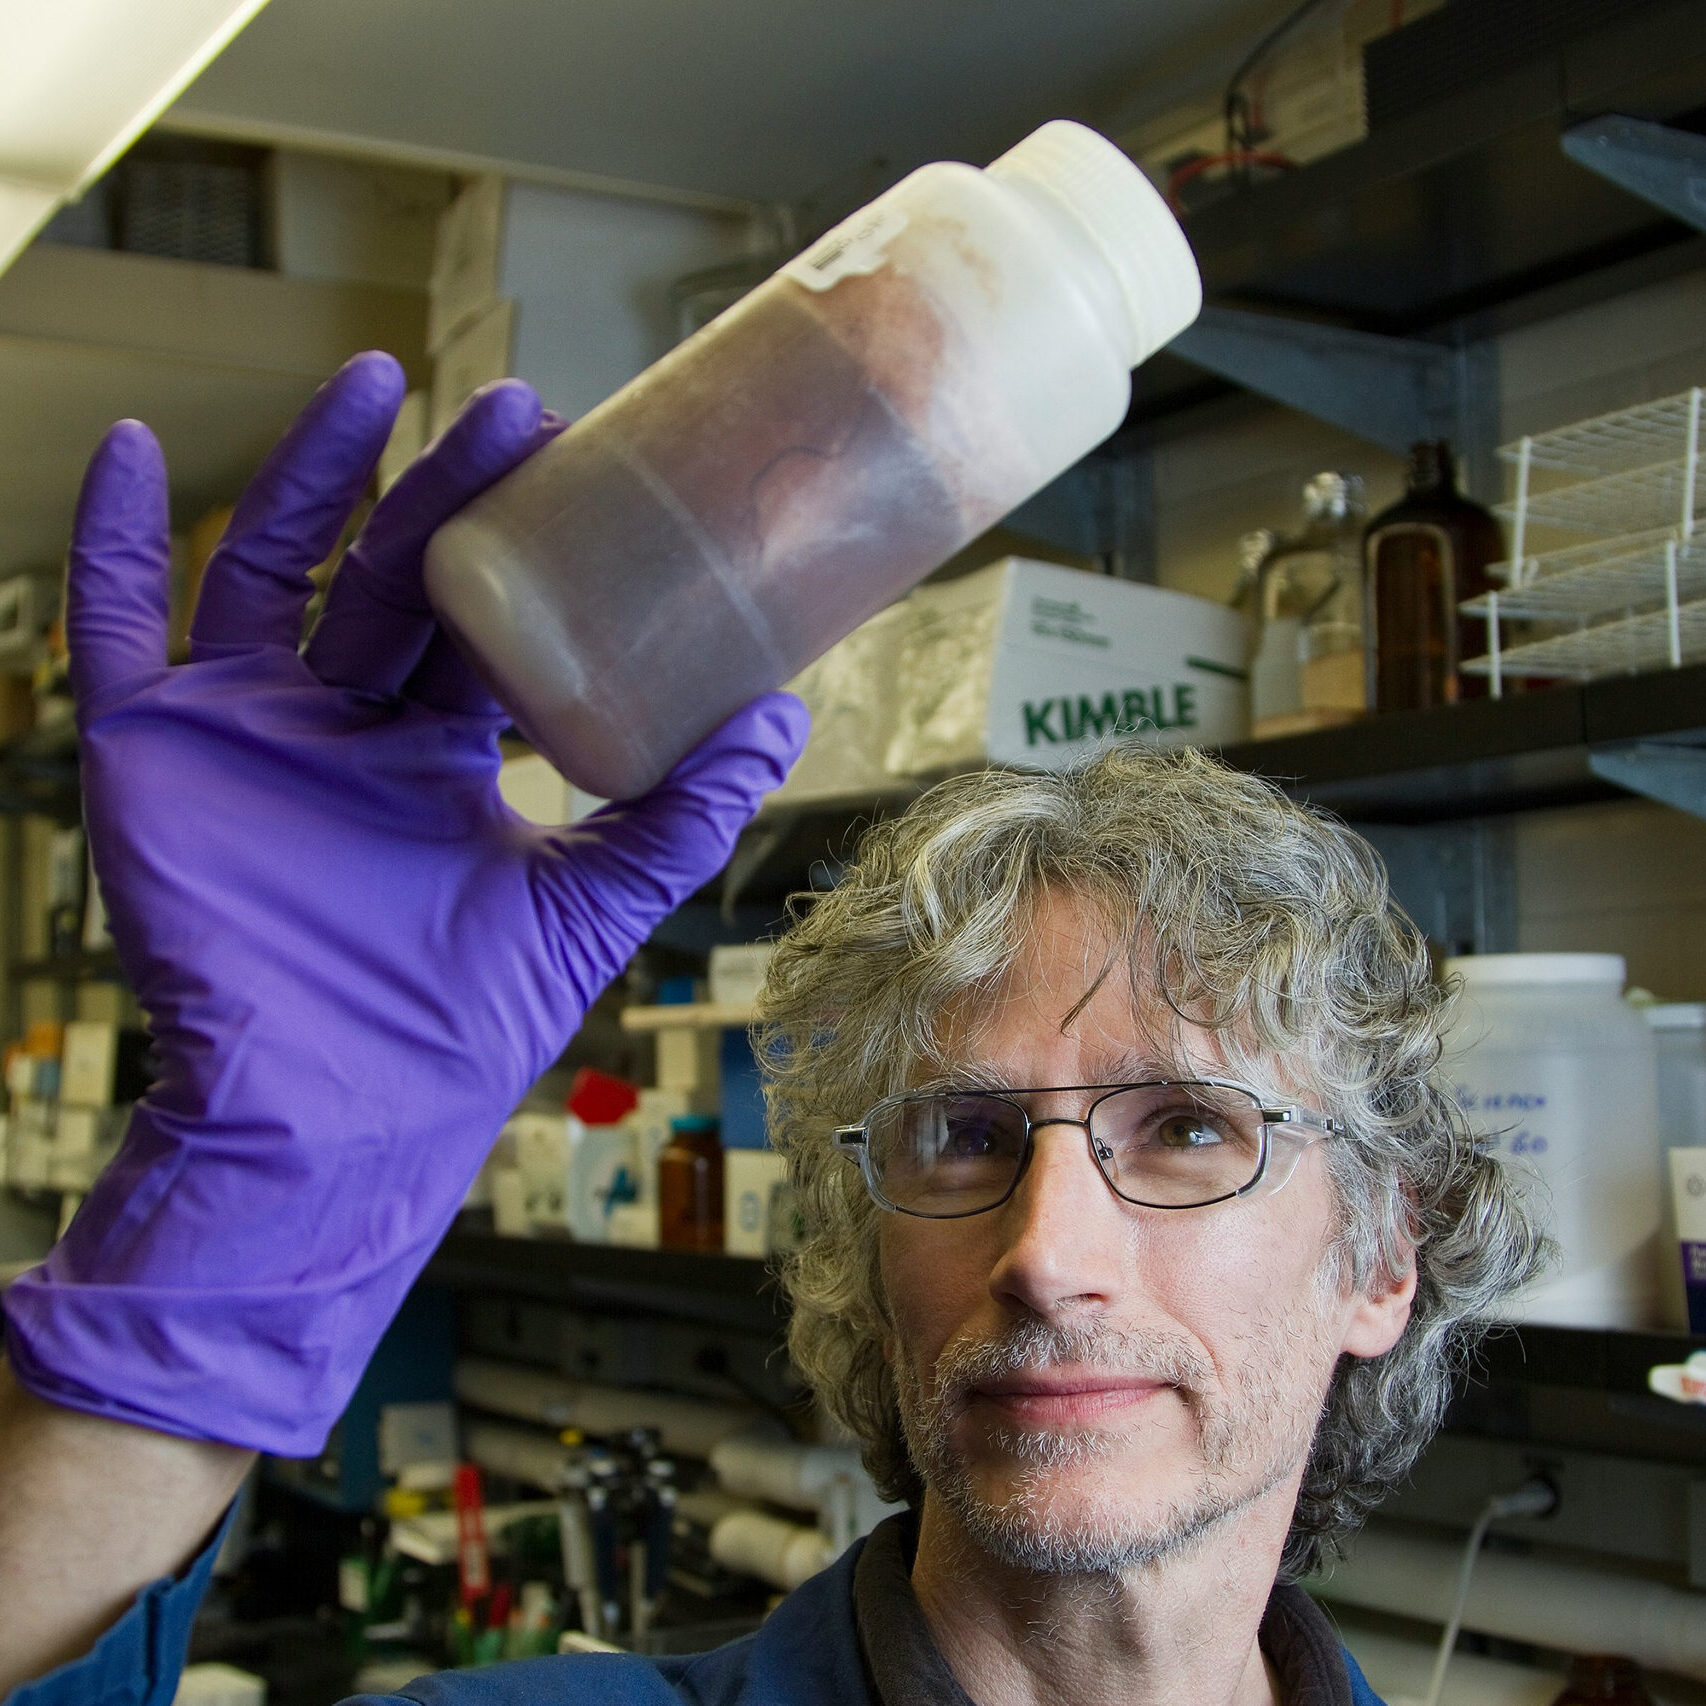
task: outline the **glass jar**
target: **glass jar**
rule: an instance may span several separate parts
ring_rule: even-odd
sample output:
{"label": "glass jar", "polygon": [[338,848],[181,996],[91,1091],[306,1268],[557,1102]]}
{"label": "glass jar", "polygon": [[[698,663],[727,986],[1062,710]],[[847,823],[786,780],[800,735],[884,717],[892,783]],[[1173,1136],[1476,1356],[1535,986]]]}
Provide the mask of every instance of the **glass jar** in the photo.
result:
{"label": "glass jar", "polygon": [[1246,576],[1255,624],[1255,647],[1250,666],[1252,732],[1256,739],[1295,733],[1356,719],[1366,707],[1360,552],[1363,485],[1359,477],[1328,471],[1312,477],[1304,486],[1302,523],[1295,535],[1257,533],[1244,540]]}
{"label": "glass jar", "polygon": [[719,1122],[711,1116],[694,1115],[671,1120],[671,1141],[658,1156],[657,1173],[660,1246],[668,1249],[721,1252],[724,1247],[724,1161]]}

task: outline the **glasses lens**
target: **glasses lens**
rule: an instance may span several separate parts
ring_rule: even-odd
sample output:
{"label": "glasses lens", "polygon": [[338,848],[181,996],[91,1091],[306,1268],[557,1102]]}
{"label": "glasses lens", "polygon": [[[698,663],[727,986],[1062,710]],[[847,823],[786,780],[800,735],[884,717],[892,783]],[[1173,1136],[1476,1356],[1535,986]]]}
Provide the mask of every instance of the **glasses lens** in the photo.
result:
{"label": "glasses lens", "polygon": [[1246,1093],[1205,1083],[1135,1087],[1115,1093],[1098,1102],[1091,1115],[1091,1138],[1101,1167],[1118,1194],[1130,1201],[1157,1206],[1193,1206],[1229,1196],[1249,1185],[1260,1171],[1263,1139],[1260,1105]]}
{"label": "glasses lens", "polygon": [[868,1122],[868,1151],[876,1184],[884,1197],[897,1208],[920,1215],[944,1217],[971,1213],[999,1202],[1010,1190],[1023,1156],[1027,1123],[1019,1106],[992,1096],[952,1094],[903,1098],[874,1110]]}

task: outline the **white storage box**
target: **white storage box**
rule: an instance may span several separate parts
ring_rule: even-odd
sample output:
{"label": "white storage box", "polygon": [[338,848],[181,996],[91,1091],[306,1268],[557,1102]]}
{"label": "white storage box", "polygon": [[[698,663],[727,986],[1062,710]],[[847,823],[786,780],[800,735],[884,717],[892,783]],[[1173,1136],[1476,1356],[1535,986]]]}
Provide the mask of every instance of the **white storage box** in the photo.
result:
{"label": "white storage box", "polygon": [[959,580],[912,593],[899,653],[897,714],[884,768],[894,777],[926,776],[991,762],[1045,769],[1061,768],[1113,738],[1137,734],[1164,746],[1225,744],[1248,734],[1246,619],[1233,610],[1190,594],[1010,557]]}

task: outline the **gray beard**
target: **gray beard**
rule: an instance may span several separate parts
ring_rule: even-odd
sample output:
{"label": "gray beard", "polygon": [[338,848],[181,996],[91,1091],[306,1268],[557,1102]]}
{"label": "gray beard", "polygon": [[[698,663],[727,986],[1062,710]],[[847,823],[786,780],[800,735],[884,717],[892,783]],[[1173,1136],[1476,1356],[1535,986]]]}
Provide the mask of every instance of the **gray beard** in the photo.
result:
{"label": "gray beard", "polygon": [[[994,1341],[950,1341],[928,1381],[900,1346],[895,1365],[900,1417],[910,1455],[930,1493],[942,1501],[968,1540],[980,1551],[1016,1569],[1052,1576],[1110,1578],[1153,1567],[1187,1548],[1226,1519],[1260,1499],[1295,1473],[1307,1455],[1319,1411],[1300,1416],[1277,1378],[1261,1378],[1294,1344],[1296,1323],[1272,1324],[1245,1368],[1256,1376],[1234,1403],[1213,1407],[1202,1398],[1212,1370],[1182,1338],[1126,1333],[1102,1322],[1060,1326],[1032,1317]],[[1126,1443],[1116,1434],[999,1428],[986,1436],[990,1447],[1019,1469],[1005,1498],[993,1503],[978,1493],[970,1464],[950,1444],[950,1428],[970,1388],[984,1381],[1065,1362],[1170,1383],[1196,1418],[1200,1475],[1189,1493],[1142,1520],[1125,1508],[1116,1485],[1088,1519],[1077,1515],[1070,1526],[1052,1507],[1052,1480],[1056,1472],[1111,1459]]]}

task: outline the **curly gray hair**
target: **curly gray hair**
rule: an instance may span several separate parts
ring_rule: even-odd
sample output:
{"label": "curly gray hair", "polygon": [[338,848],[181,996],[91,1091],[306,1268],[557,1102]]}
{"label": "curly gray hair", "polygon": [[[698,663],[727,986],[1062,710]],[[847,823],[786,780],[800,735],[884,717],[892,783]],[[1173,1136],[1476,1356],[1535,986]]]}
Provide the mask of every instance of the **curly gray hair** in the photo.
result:
{"label": "curly gray hair", "polygon": [[1441,1421],[1454,1380],[1498,1300],[1539,1271],[1547,1248],[1497,1164],[1473,1139],[1437,1071],[1450,997],[1435,984],[1422,936],[1393,904],[1377,854],[1346,827],[1195,751],[1167,753],[1125,743],[1064,774],[985,772],[950,780],[864,835],[854,862],[830,892],[797,898],[760,999],[757,1050],[765,1071],[771,1133],[801,1193],[807,1237],[783,1271],[792,1302],[791,1353],[823,1404],[861,1441],[867,1466],[886,1496],[918,1502],[923,1488],[902,1437],[876,1253],[879,1214],[853,1165],[830,1147],[829,1132],[941,1062],[937,1037],[950,1004],[995,983],[1020,950],[1031,908],[1045,892],[1069,895],[1090,906],[1128,957],[1134,988],[1154,988],[1175,1013],[1213,1031],[1231,1063],[1257,1068],[1281,1059],[1344,1128],[1327,1150],[1339,1213],[1329,1260],[1351,1285],[1402,1270],[1413,1247],[1419,1276],[1411,1318],[1396,1348],[1378,1359],[1340,1358],[1313,1445],[1281,1566],[1288,1580],[1315,1570],[1409,1467]]}

